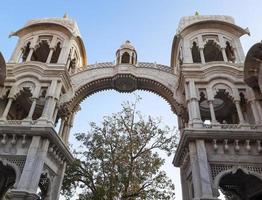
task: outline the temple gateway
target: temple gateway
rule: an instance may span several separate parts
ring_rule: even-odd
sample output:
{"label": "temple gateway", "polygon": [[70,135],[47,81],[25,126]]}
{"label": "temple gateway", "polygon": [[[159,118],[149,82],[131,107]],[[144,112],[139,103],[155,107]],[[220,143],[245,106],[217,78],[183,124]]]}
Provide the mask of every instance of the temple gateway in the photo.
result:
{"label": "temple gateway", "polygon": [[[68,139],[75,115],[81,102],[90,95],[103,90],[112,89],[122,92],[131,92],[137,90],[151,91],[161,96],[169,103],[172,110],[177,116],[180,135],[180,141],[172,165],[180,168],[183,200],[218,200],[219,191],[236,200],[262,200],[262,194],[262,82],[262,47],[261,43],[255,44],[245,57],[240,40],[241,35],[249,34],[248,29],[244,29],[236,25],[232,17],[215,15],[211,16],[195,15],[197,16],[182,17],[172,44],[170,66],[138,61],[139,56],[134,46],[127,40],[116,52],[115,62],[88,64],[85,47],[77,23],[66,16],[62,18],[48,18],[31,20],[23,27],[11,35],[19,37],[18,42],[9,61],[5,61],[0,54],[0,200],[7,194],[13,200],[58,200],[66,165],[71,163],[74,159],[68,147]],[[61,121],[58,133],[54,128],[58,121]]]}

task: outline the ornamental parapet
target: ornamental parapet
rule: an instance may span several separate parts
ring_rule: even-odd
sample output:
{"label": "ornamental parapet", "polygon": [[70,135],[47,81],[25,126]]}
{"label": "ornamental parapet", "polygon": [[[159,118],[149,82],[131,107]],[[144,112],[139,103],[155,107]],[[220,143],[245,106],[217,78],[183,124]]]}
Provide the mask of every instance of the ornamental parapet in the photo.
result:
{"label": "ornamental parapet", "polygon": [[[116,66],[117,65],[113,62],[104,62],[100,63],[97,63],[85,66],[84,67],[78,68],[69,75],[73,75],[84,71],[95,69],[106,68],[112,68]],[[172,68],[168,66],[160,64],[147,62],[138,62],[135,66],[135,67],[140,68],[144,68],[155,69],[171,73],[173,72]]]}

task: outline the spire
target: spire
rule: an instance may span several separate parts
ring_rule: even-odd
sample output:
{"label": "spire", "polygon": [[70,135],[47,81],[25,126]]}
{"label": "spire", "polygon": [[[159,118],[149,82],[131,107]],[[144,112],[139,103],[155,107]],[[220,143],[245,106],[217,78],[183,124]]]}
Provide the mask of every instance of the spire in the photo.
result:
{"label": "spire", "polygon": [[69,17],[66,11],[63,17],[63,18],[68,19]]}

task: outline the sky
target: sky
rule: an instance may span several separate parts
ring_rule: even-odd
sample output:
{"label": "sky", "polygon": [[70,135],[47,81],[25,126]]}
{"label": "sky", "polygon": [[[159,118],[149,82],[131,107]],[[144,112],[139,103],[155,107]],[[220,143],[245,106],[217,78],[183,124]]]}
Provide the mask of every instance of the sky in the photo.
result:
{"label": "sky", "polygon": [[[73,19],[77,21],[87,53],[88,63],[103,62],[115,60],[115,52],[125,40],[130,40],[137,50],[139,61],[148,62],[155,62],[166,65],[170,65],[170,58],[172,41],[177,29],[180,17],[192,15],[197,11],[202,15],[229,15],[235,18],[236,24],[244,28],[248,27],[252,36],[243,36],[241,40],[245,53],[255,43],[261,41],[262,37],[262,28],[261,24],[262,14],[261,10],[262,4],[262,0],[149,0],[46,0],[42,1],[32,0],[6,0],[1,2],[0,22],[1,26],[0,33],[0,50],[7,61],[10,57],[14,49],[18,39],[15,37],[8,38],[10,33],[22,27],[28,20],[36,18],[55,17],[61,17],[66,13]],[[121,94],[115,91],[106,91],[97,93],[87,98],[81,105],[81,111],[77,114],[70,140],[74,141],[73,133],[83,131],[88,128],[88,122],[94,121],[97,122],[101,121],[103,116],[120,110],[121,102],[134,99],[134,94]],[[170,106],[160,97],[154,94],[147,92],[138,91],[137,93],[143,98],[139,108],[145,115],[161,116],[166,125],[177,126],[176,117],[174,113],[170,110]],[[182,199],[179,178],[179,170],[174,168],[171,163],[172,158],[167,161],[166,168],[176,185],[177,200]]]}

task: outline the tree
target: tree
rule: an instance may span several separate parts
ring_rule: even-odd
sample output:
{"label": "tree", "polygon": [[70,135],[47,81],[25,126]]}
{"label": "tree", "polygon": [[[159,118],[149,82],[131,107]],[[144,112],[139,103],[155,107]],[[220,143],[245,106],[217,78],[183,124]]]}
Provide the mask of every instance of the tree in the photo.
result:
{"label": "tree", "polygon": [[127,102],[122,104],[122,110],[118,113],[105,117],[100,125],[93,123],[90,124],[91,128],[87,134],[83,133],[76,134],[76,138],[81,144],[80,148],[74,151],[77,158],[73,164],[67,167],[62,188],[62,194],[69,199],[74,193],[75,189],[80,187],[82,192],[78,198],[82,200],[141,200],[146,199],[155,200],[166,200],[175,198],[174,186],[172,182],[160,168],[164,164],[164,160],[159,155],[159,150],[167,152],[169,155],[173,154],[177,143],[177,135],[175,130],[166,126],[163,128],[160,119],[154,119],[151,117],[144,119],[140,112],[135,109],[139,99],[134,103]]}

